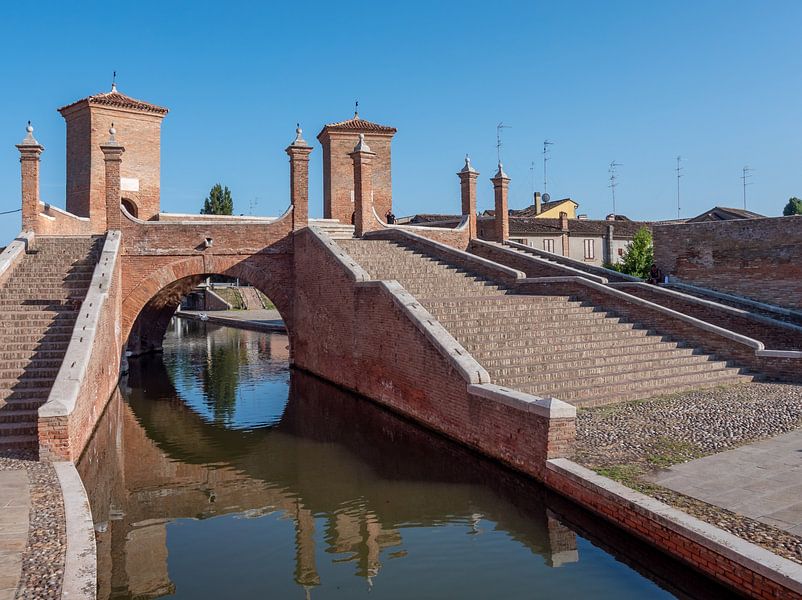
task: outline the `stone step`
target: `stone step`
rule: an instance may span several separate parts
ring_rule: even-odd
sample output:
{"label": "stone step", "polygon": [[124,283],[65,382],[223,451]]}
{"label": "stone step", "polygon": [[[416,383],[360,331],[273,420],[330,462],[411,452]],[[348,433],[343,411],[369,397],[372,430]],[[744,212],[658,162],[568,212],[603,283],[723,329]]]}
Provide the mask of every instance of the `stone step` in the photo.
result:
{"label": "stone step", "polygon": [[[478,360],[488,357],[495,357],[516,356],[537,353],[555,360],[579,358],[584,356],[609,355],[609,353],[621,353],[630,349],[634,352],[646,352],[653,348],[679,348],[679,344],[657,335],[649,334],[638,337],[611,335],[609,339],[592,342],[572,342],[564,343],[552,340],[546,347],[539,343],[535,344],[531,339],[520,338],[487,342],[482,340],[477,341],[463,342],[464,347]],[[633,331],[644,331],[637,329]]]}
{"label": "stone step", "polygon": [[552,318],[556,316],[567,318],[584,315],[596,315],[600,318],[605,318],[608,314],[603,311],[596,311],[593,307],[583,306],[577,304],[549,305],[535,304],[531,305],[525,304],[501,305],[490,302],[486,303],[478,303],[471,307],[457,306],[458,307],[427,306],[430,313],[442,320],[469,318],[476,319],[488,317],[499,318],[518,319],[530,317],[534,319],[545,317]]}
{"label": "stone step", "polygon": [[23,356],[14,357],[14,353],[6,352],[0,352],[0,369],[13,369],[29,367],[34,369],[41,368],[59,369],[63,360],[64,352],[58,352],[56,357],[41,357],[33,355],[30,353],[16,353]]}
{"label": "stone step", "polygon": [[577,320],[572,320],[564,322],[558,321],[539,324],[537,322],[530,324],[514,323],[502,319],[489,323],[485,322],[481,325],[451,326],[445,327],[457,339],[470,336],[478,336],[481,340],[496,341],[504,339],[515,339],[548,340],[557,339],[562,342],[585,335],[597,335],[609,333],[617,333],[626,334],[633,329],[633,325],[628,323],[610,322],[610,319],[581,321]]}
{"label": "stone step", "polygon": [[570,360],[563,359],[557,360],[552,360],[548,357],[538,354],[534,354],[504,358],[495,358],[483,359],[481,364],[488,370],[500,376],[507,376],[553,372],[567,370],[577,373],[581,369],[590,369],[609,366],[657,361],[678,361],[696,359],[707,361],[710,357],[691,348],[674,348],[665,349],[656,345],[652,351],[640,351],[611,355],[600,351],[596,356],[586,356]]}
{"label": "stone step", "polygon": [[60,365],[55,367],[44,367],[28,365],[16,368],[8,366],[7,362],[0,364],[0,381],[16,379],[25,379],[29,378],[44,379],[55,379],[59,369]]}
{"label": "stone step", "polygon": [[443,315],[438,312],[432,314],[448,329],[482,326],[495,328],[499,323],[514,327],[526,329],[531,328],[549,328],[570,323],[581,325],[600,323],[618,323],[622,322],[620,317],[609,317],[606,313],[585,311],[581,312],[556,311],[550,312],[532,312],[523,310],[509,313],[498,312],[475,314],[455,313]]}
{"label": "stone step", "polygon": [[599,365],[620,360],[633,360],[640,357],[653,358],[663,355],[687,356],[697,352],[694,348],[684,347],[675,342],[665,342],[654,336],[624,340],[615,339],[610,342],[598,342],[587,348],[576,348],[553,351],[549,348],[535,347],[522,348],[518,347],[474,351],[471,355],[487,367],[509,367],[542,364],[546,366],[555,363]]}
{"label": "stone step", "polygon": [[568,296],[529,296],[513,294],[507,294],[488,299],[471,297],[446,299],[436,297],[420,298],[419,301],[433,308],[463,308],[471,310],[494,306],[505,307],[527,306],[558,307],[569,304],[572,306],[583,304],[577,301],[570,301]]}
{"label": "stone step", "polygon": [[622,391],[631,391],[653,387],[676,386],[703,381],[707,378],[735,377],[740,373],[735,369],[724,368],[714,369],[699,366],[681,370],[683,373],[668,370],[659,374],[652,372],[633,371],[627,374],[620,373],[608,376],[577,377],[572,380],[555,381],[522,385],[515,387],[536,395],[544,395],[568,399],[579,398],[598,393],[602,388],[611,393]]}
{"label": "stone step", "polygon": [[0,436],[0,450],[17,449],[34,449],[38,448],[38,435],[19,435],[17,436]]}
{"label": "stone step", "polygon": [[0,323],[0,339],[4,339],[7,336],[13,336],[25,334],[36,335],[48,335],[71,334],[74,328],[74,320],[64,321],[45,322],[38,326],[34,321],[27,325],[23,322]]}
{"label": "stone step", "polygon": [[515,369],[495,369],[489,370],[494,382],[511,387],[528,383],[545,384],[549,383],[560,384],[565,383],[573,385],[577,377],[581,378],[617,376],[627,378],[631,372],[641,374],[647,371],[649,375],[657,377],[711,370],[719,370],[727,367],[726,362],[716,361],[705,355],[693,355],[684,357],[647,359],[594,366],[581,365],[573,368],[562,364],[551,367],[539,365],[528,371],[513,373],[504,373]]}
{"label": "stone step", "polygon": [[23,342],[19,341],[0,344],[0,356],[7,356],[6,353],[12,353],[15,359],[18,353],[29,353],[43,356],[47,355],[48,358],[54,358],[59,355],[63,356],[68,347],[69,341],[58,341],[44,340],[38,338],[31,341]]}
{"label": "stone step", "polygon": [[509,351],[514,353],[539,352],[543,353],[554,352],[587,350],[598,347],[598,343],[603,343],[608,347],[614,346],[625,347],[633,343],[637,340],[653,334],[644,329],[629,329],[631,330],[599,333],[585,333],[578,335],[566,335],[559,339],[551,339],[546,337],[524,336],[506,333],[485,333],[481,334],[454,336],[468,351],[473,352],[480,356],[498,356],[503,351]]}
{"label": "stone step", "polygon": [[47,398],[47,394],[46,394],[40,398],[23,398],[15,397],[2,399],[2,391],[0,391],[0,415],[5,411],[14,411],[18,410],[23,411],[35,411],[46,402]]}
{"label": "stone step", "polygon": [[38,420],[38,411],[35,409],[8,409],[11,407],[0,407],[0,424],[5,423],[31,423],[35,424]]}
{"label": "stone step", "polygon": [[37,421],[25,423],[10,423],[0,422],[0,439],[12,436],[37,436]]}
{"label": "stone step", "polygon": [[0,390],[9,390],[20,391],[24,389],[51,389],[54,379],[53,377],[46,377],[42,378],[22,376],[23,377],[11,378],[0,378]]}
{"label": "stone step", "polygon": [[71,338],[72,330],[67,333],[48,333],[44,336],[40,335],[22,334],[13,334],[9,333],[0,335],[0,348],[8,349],[7,344],[24,343],[59,342],[68,342]]}

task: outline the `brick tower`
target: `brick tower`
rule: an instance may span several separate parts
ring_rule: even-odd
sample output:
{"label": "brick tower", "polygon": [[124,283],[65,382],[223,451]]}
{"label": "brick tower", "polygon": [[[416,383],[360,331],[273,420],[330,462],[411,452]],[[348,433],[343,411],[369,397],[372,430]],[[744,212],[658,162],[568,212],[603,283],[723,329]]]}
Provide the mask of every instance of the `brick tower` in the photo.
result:
{"label": "brick tower", "polygon": [[133,215],[145,220],[155,217],[160,212],[160,123],[169,110],[120,94],[113,83],[111,92],[93,95],[58,109],[67,124],[66,207],[68,212],[91,219],[93,230],[100,232],[106,229],[105,217],[106,213],[104,158],[100,145],[106,141],[112,122],[117,132],[118,141],[126,148],[125,159],[121,166],[120,180],[123,205]]}
{"label": "brick tower", "polygon": [[350,223],[354,212],[354,188],[353,161],[349,155],[359,141],[360,134],[364,134],[366,140],[375,155],[372,165],[372,183],[374,206],[379,217],[383,218],[392,205],[391,160],[391,143],[397,128],[377,124],[363,119],[356,113],[351,120],[325,125],[317,137],[323,148],[324,217],[336,219],[345,224]]}

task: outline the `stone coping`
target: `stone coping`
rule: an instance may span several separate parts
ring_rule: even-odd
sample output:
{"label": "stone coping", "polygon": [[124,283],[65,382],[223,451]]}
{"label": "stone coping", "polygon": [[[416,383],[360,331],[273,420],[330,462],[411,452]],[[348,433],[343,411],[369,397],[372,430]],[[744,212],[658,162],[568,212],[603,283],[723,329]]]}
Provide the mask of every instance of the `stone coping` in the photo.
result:
{"label": "stone coping", "polygon": [[414,232],[415,230],[422,231],[458,232],[462,233],[467,229],[469,222],[469,215],[463,215],[460,221],[456,227],[450,227],[428,226],[409,224],[391,224],[387,223],[376,213],[375,206],[372,206],[372,212],[374,217],[383,229],[391,229]]}
{"label": "stone coping", "polygon": [[0,255],[0,284],[11,274],[11,272],[24,257],[27,249],[34,244],[35,239],[35,235],[33,231],[22,232],[13,240],[9,243]]}
{"label": "stone coping", "polygon": [[51,220],[56,220],[53,216],[41,211],[52,211],[60,215],[83,222],[87,223],[91,222],[89,217],[82,217],[74,214],[48,203],[40,202],[40,215],[41,216]]}
{"label": "stone coping", "polygon": [[573,267],[584,273],[588,273],[588,269],[598,270],[608,274],[612,277],[618,277],[630,280],[633,282],[642,282],[640,278],[601,267],[593,265],[588,265],[575,259],[552,253],[509,240],[505,240],[504,244],[516,248],[527,251],[529,253],[547,260],[555,262],[559,264],[568,263],[566,266],[576,265]]}
{"label": "stone coping", "polygon": [[795,310],[754,300],[746,297],[730,294],[711,289],[682,282],[671,280],[668,285],[697,291],[701,293],[726,300],[736,301],[763,310],[785,316],[791,316],[802,320],[802,311]]}
{"label": "stone coping", "polygon": [[558,458],[546,461],[547,471],[552,471],[587,488],[600,496],[613,501],[720,555],[761,575],[802,596],[802,566],[716,527],[596,473],[565,458]]}
{"label": "stone coping", "polygon": [[472,356],[441,324],[438,320],[434,317],[396,280],[382,281],[363,281],[357,284],[363,286],[378,286],[384,289],[392,298],[394,302],[437,349],[452,365],[460,374],[465,381],[471,384],[484,383],[490,382],[490,375]]}
{"label": "stone coping", "polygon": [[83,302],[65,355],[65,359],[58,372],[47,401],[38,410],[39,418],[61,417],[70,415],[75,408],[90,360],[97,330],[108,296],[120,250],[121,232],[109,230],[98,261],[95,267],[89,288]]}
{"label": "stone coping", "polygon": [[587,287],[591,287],[605,294],[618,297],[628,302],[646,307],[686,322],[706,331],[716,334],[758,351],[766,350],[764,344],[759,341],[690,316],[627,293],[609,286],[600,284],[583,277],[572,277],[535,278],[529,279],[526,283],[537,283],[550,281],[554,282],[558,281],[581,284]]}
{"label": "stone coping", "polygon": [[576,407],[553,397],[545,398],[536,396],[508,388],[488,383],[468,385],[468,391],[477,396],[496,401],[525,412],[530,412],[549,419],[561,418],[572,419],[576,417]]}
{"label": "stone coping", "polygon": [[[267,218],[261,217],[248,218],[231,215],[186,215],[186,220],[173,220],[169,218],[165,220],[146,221],[133,216],[121,204],[120,208],[122,215],[128,220],[136,224],[150,227],[184,225],[224,225],[228,224],[233,225],[272,225],[277,224],[291,216],[295,206],[290,205],[280,217],[271,217]],[[169,215],[172,213],[159,213]],[[176,215],[183,216],[179,213],[175,213]]]}
{"label": "stone coping", "polygon": [[328,249],[334,257],[342,266],[352,281],[367,281],[371,280],[370,275],[340,246],[325,232],[316,226],[309,226],[308,228],[318,242]]}
{"label": "stone coping", "polygon": [[[396,232],[402,236],[421,244],[435,249],[442,253],[451,255],[465,261],[479,265],[484,268],[498,272],[507,278],[511,278],[516,281],[525,279],[526,275],[522,271],[505,266],[498,263],[472,254],[466,251],[455,248],[419,235],[407,229],[396,228],[390,231]],[[381,231],[375,231],[364,235],[368,239],[376,237],[387,232]],[[426,230],[433,229],[426,226]]]}
{"label": "stone coping", "polygon": [[687,294],[668,288],[648,284],[644,282],[616,282],[609,284],[613,287],[619,288],[636,287],[643,287],[661,294],[677,297],[681,299],[692,303],[711,307],[724,312],[745,317],[777,327],[788,329],[798,334],[802,334],[802,327],[744,310]]}
{"label": "stone coping", "polygon": [[66,548],[61,599],[66,600],[92,600],[96,599],[97,575],[97,566],[96,543],[91,507],[82,481],[73,462],[59,461],[53,463],[61,488],[64,506],[66,538]]}
{"label": "stone coping", "polygon": [[[565,271],[566,275],[581,276],[602,283],[608,283],[608,279],[597,275],[594,275],[573,267],[554,262],[531,253],[522,254],[509,248],[529,248],[530,247],[513,242],[508,242],[503,244],[475,238],[470,242],[481,246],[485,246],[506,253],[517,258],[522,258],[538,264],[544,264],[550,266],[548,267]],[[508,249],[505,245],[509,245]]]}

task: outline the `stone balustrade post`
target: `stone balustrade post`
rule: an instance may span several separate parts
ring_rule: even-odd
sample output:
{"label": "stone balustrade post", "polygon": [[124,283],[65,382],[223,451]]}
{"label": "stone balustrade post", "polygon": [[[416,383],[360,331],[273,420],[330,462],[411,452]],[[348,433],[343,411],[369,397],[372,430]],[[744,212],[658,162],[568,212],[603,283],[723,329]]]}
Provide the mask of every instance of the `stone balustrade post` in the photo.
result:
{"label": "stone balustrade post", "polygon": [[38,222],[40,198],[39,179],[40,156],[44,149],[33,136],[33,128],[29,120],[26,128],[27,134],[23,141],[16,146],[20,153],[21,173],[21,193],[22,231],[36,231]]}
{"label": "stone balustrade post", "polygon": [[353,159],[354,171],[354,204],[355,208],[354,221],[356,237],[362,237],[364,233],[378,228],[378,224],[373,213],[373,197],[372,162],[376,154],[372,152],[365,140],[364,134],[360,134],[359,140],[353,151],[348,155]]}
{"label": "stone balustrade post", "polygon": [[480,174],[471,165],[470,158],[466,155],[464,168],[457,173],[460,180],[461,192],[461,207],[462,215],[468,215],[469,239],[473,239],[477,237],[477,180]]}
{"label": "stone balustrade post", "polygon": [[122,226],[120,171],[121,169],[122,155],[125,149],[115,138],[116,131],[113,124],[109,130],[110,136],[108,141],[100,146],[104,156],[105,176],[106,220],[105,230],[121,230]]}
{"label": "stone balustrade post", "polygon": [[510,179],[503,170],[503,165],[499,163],[497,172],[491,180],[494,186],[495,206],[495,221],[494,225],[495,241],[499,242],[503,242],[509,238],[508,190]]}
{"label": "stone balustrade post", "polygon": [[296,138],[291,145],[287,147],[285,151],[289,155],[290,167],[290,185],[291,203],[293,207],[293,232],[308,226],[309,201],[308,184],[309,156],[313,148],[302,138],[302,131],[298,123],[296,131]]}

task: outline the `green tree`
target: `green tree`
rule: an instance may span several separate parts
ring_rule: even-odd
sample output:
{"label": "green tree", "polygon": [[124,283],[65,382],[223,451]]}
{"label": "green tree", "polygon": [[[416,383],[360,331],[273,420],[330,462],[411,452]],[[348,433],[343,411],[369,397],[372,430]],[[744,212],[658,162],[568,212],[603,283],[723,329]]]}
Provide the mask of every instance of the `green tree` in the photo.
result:
{"label": "green tree", "polygon": [[208,197],[204,200],[204,204],[200,214],[215,215],[232,215],[233,211],[233,201],[229,188],[221,186],[219,183],[214,185],[211,189]]}
{"label": "green tree", "polygon": [[793,196],[789,200],[783,211],[783,216],[802,215],[802,200]]}
{"label": "green tree", "polygon": [[642,278],[647,278],[654,259],[654,255],[651,232],[648,228],[642,227],[634,236],[627,248],[620,264],[620,271],[624,273]]}

